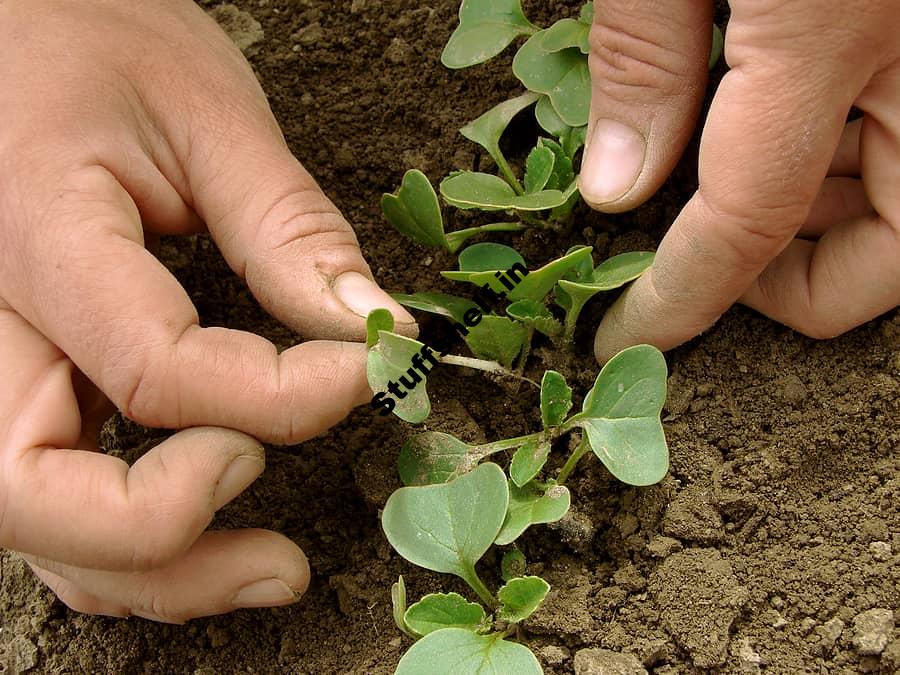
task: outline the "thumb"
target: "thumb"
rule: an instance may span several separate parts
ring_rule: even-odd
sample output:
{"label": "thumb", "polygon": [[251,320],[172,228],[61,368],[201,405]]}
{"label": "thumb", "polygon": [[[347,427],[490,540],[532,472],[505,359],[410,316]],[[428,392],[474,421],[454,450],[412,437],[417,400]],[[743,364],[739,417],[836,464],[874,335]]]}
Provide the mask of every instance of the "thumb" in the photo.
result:
{"label": "thumb", "polygon": [[592,99],[587,141],[580,182],[580,193],[591,206],[605,212],[620,212],[636,207],[652,195],[672,171],[691,136],[702,102],[707,80],[708,60],[711,41],[712,2],[696,0],[673,0],[661,3],[648,0],[596,0],[594,21],[590,36],[591,51],[589,61],[592,83]]}

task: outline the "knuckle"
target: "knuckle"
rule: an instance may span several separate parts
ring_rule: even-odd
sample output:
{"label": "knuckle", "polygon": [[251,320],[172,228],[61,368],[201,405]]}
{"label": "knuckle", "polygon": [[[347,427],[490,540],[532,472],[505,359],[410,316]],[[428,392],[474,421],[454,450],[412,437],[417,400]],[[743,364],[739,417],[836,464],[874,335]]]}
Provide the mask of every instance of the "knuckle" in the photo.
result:
{"label": "knuckle", "polygon": [[305,248],[351,241],[356,244],[355,233],[331,201],[316,186],[292,191],[276,199],[263,215],[260,233],[264,238],[263,248],[270,251],[293,245],[302,241]]}

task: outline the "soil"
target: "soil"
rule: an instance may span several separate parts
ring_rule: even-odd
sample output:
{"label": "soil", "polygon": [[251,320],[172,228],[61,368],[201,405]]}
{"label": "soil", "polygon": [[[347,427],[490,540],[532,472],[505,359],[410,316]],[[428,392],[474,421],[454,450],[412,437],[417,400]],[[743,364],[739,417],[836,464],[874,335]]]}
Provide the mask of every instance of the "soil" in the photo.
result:
{"label": "soil", "polygon": [[[888,612],[900,619],[900,317],[896,310],[834,341],[814,342],[742,308],[734,308],[706,335],[667,355],[671,374],[665,421],[671,452],[671,474],[658,486],[639,490],[618,484],[597,462],[585,461],[570,483],[577,512],[555,527],[534,527],[521,541],[531,572],[544,575],[554,587],[545,605],[526,625],[521,637],[538,654],[546,672],[756,673],[894,673],[900,670],[900,635]],[[440,589],[466,591],[457,584],[409,565],[391,551],[378,526],[378,508],[398,484],[394,458],[412,427],[361,408],[330,433],[296,447],[269,449],[267,471],[244,495],[221,512],[214,527],[267,527],[293,538],[309,556],[315,579],[301,603],[285,609],[243,611],[177,626],[75,615],[54,598],[11,552],[0,554],[0,671],[55,673],[390,673],[408,644],[391,622],[389,586],[403,573],[412,598]],[[325,2],[321,0],[238,0],[237,7],[253,17],[222,9],[217,16],[239,35],[294,151],[358,230],[361,245],[382,285],[397,291],[443,288],[436,271],[449,268],[451,257],[408,243],[383,223],[378,204],[380,193],[394,190],[406,168],[419,167],[436,181],[451,169],[486,163],[458,133],[459,126],[520,89],[509,70],[510,54],[478,68],[450,73],[439,64],[439,53],[456,20],[457,0]],[[597,261],[617,252],[655,246],[696,185],[696,141],[663,191],[634,213],[612,217],[580,209],[569,233],[532,232],[508,237],[536,265],[580,242],[593,244]],[[205,237],[163,241],[161,256],[190,292],[205,323],[257,331],[284,347],[297,338],[263,313]],[[494,439],[530,432],[537,424],[534,394],[505,390],[481,376],[437,371],[430,385],[436,411],[429,428],[452,430],[467,439]],[[115,418],[106,428],[108,450],[130,458],[166,434]],[[587,327],[578,336],[577,357],[562,365],[582,395],[596,374]],[[542,23],[577,12],[578,1],[525,2],[527,14]],[[516,138],[533,138],[533,123],[522,118],[513,125],[510,155],[522,159]],[[594,301],[583,323],[595,325],[606,304]],[[539,349],[531,362],[536,373],[550,357]],[[482,566],[488,579],[498,562],[489,556]],[[462,227],[465,218],[451,214],[450,228]],[[422,334],[433,335],[437,325],[425,320]]]}

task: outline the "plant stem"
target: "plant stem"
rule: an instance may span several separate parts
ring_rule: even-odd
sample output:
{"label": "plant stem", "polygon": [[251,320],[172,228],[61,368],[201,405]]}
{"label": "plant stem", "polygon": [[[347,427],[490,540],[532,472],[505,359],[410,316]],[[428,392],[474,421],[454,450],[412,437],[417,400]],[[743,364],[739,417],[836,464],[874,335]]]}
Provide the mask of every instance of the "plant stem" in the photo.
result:
{"label": "plant stem", "polygon": [[524,195],[524,189],[512,170],[506,159],[498,149],[495,159],[498,165],[499,170],[503,175],[505,179],[518,195]]}
{"label": "plant stem", "polygon": [[472,454],[477,455],[479,459],[500,451],[519,447],[529,441],[536,439],[546,432],[541,431],[530,434],[509,439],[506,439],[476,446],[471,449]]}
{"label": "plant stem", "polygon": [[463,580],[475,591],[478,596],[489,608],[494,609],[497,605],[497,601],[478,575],[473,565],[468,565],[464,571]]}
{"label": "plant stem", "polygon": [[584,301],[578,302],[572,297],[572,307],[566,312],[565,323],[565,330],[563,338],[564,345],[573,346],[573,339],[577,321],[583,308],[586,303]]}
{"label": "plant stem", "polygon": [[590,446],[588,442],[586,433],[582,435],[581,441],[577,447],[570,456],[560,471],[557,480],[557,485],[563,485],[582,457],[590,450]]}
{"label": "plant stem", "polygon": [[474,369],[509,377],[528,382],[538,388],[541,386],[532,380],[506,368],[497,362],[451,354],[440,357],[439,362],[447,364]]}

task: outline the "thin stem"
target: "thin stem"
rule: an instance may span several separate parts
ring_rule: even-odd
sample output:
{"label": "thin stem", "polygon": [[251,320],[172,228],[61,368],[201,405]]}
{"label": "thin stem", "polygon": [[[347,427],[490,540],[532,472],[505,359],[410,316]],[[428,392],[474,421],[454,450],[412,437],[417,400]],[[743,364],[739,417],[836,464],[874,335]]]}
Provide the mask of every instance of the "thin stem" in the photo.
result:
{"label": "thin stem", "polygon": [[439,358],[441,363],[474,369],[509,377],[528,382],[539,389],[540,385],[532,380],[506,368],[497,362],[450,354]]}
{"label": "thin stem", "polygon": [[564,344],[571,345],[576,327],[577,321],[583,308],[586,303],[584,301],[578,302],[575,298],[571,298],[572,302],[572,307],[566,312],[565,323],[565,330],[563,338]]}
{"label": "thin stem", "polygon": [[497,601],[493,595],[480,578],[471,564],[464,572],[463,580],[475,591],[478,596],[491,610],[497,606]]}
{"label": "thin stem", "polygon": [[524,189],[512,170],[506,159],[498,148],[496,155],[494,158],[500,171],[503,175],[505,179],[518,195],[524,195]]}
{"label": "thin stem", "polygon": [[536,439],[546,432],[541,431],[530,434],[476,446],[472,448],[471,452],[481,458],[500,451],[519,447],[528,442]]}
{"label": "thin stem", "polygon": [[568,459],[562,468],[557,478],[557,484],[562,485],[568,478],[580,460],[590,449],[586,434],[584,434],[579,445]]}
{"label": "thin stem", "polygon": [[516,371],[520,376],[524,371],[525,365],[531,349],[533,337],[535,330],[533,326],[528,326],[527,338],[525,341],[520,355],[518,367]]}

